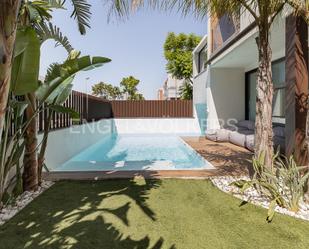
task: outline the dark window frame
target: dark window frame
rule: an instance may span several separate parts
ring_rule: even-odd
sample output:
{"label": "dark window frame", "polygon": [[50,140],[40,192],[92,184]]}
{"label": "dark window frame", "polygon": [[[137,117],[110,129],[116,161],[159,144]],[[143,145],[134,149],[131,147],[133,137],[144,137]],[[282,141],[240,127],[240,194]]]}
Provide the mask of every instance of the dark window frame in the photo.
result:
{"label": "dark window frame", "polygon": [[[248,120],[249,120],[249,101],[250,89],[249,84],[250,84],[249,80],[250,78],[250,74],[255,73],[257,73],[258,69],[259,68],[255,68],[255,69],[245,72],[245,119]],[[273,65],[277,63],[280,63],[285,61],[285,57],[283,57],[273,61],[272,64]],[[285,89],[286,91],[286,86],[282,86],[274,88],[274,92],[276,90]],[[271,116],[274,118],[285,118],[285,113],[284,116]]]}
{"label": "dark window frame", "polygon": [[202,69],[201,60],[202,62],[201,56],[202,58],[202,54],[205,50],[208,55],[207,51],[208,52],[207,50],[208,48],[207,44],[205,44],[198,53],[198,74],[199,74],[205,71],[206,67],[206,62],[208,61],[207,57],[205,61],[203,61],[204,66]]}

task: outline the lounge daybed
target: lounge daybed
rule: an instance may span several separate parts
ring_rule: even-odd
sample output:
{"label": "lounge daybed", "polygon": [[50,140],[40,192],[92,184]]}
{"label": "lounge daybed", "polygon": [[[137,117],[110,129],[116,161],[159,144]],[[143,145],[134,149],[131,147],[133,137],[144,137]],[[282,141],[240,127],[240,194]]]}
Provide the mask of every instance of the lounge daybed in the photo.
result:
{"label": "lounge daybed", "polygon": [[[212,141],[219,142],[229,142],[239,146],[244,147],[251,151],[255,150],[254,149],[254,144],[255,122],[246,120],[239,122],[233,126],[228,126],[220,129],[214,130],[208,130],[206,133],[206,138]],[[274,146],[276,150],[279,146],[282,153],[285,149],[285,129],[284,125],[280,124],[273,124],[274,140]]]}

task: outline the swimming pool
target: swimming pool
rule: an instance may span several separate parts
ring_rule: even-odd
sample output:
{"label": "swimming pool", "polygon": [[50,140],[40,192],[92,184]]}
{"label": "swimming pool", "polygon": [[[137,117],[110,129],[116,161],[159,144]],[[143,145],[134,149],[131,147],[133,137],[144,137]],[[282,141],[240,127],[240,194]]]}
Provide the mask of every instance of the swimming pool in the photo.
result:
{"label": "swimming pool", "polygon": [[62,165],[53,171],[101,171],[120,170],[124,171],[131,170],[189,170],[212,169],[212,165],[203,158],[180,138],[179,136],[159,135],[126,135],[112,134],[105,137],[97,143],[78,154]]}

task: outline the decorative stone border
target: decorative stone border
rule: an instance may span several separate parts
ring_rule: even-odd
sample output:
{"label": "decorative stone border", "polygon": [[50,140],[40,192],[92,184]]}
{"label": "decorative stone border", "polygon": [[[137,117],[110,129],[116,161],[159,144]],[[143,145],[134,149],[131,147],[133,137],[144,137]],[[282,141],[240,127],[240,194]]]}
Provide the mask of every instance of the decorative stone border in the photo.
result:
{"label": "decorative stone border", "polygon": [[[214,185],[220,189],[222,191],[231,194],[237,198],[251,203],[258,206],[268,209],[270,203],[266,197],[259,195],[259,193],[253,188],[247,189],[243,195],[238,188],[234,186],[230,186],[231,183],[240,180],[249,180],[249,178],[247,177],[238,177],[226,176],[222,176],[220,177],[210,177],[210,179]],[[282,208],[277,206],[275,210],[276,212],[294,217],[309,221],[309,204],[304,203],[300,203],[300,211],[297,213],[292,212],[284,208]]]}
{"label": "decorative stone border", "polygon": [[4,208],[0,210],[0,226],[2,225],[9,220],[14,216],[32,201],[42,193],[53,185],[54,183],[50,181],[43,181],[41,186],[37,191],[33,192],[29,192],[27,191],[22,194],[18,197],[16,199],[14,204],[12,205],[5,206]]}

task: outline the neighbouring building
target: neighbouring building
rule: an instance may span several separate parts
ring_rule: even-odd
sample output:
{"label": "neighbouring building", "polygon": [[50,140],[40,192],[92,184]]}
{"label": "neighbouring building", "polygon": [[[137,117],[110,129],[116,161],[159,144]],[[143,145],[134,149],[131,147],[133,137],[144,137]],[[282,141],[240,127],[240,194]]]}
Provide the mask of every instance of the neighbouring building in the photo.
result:
{"label": "neighbouring building", "polygon": [[157,96],[157,100],[165,100],[164,94],[164,90],[165,89],[162,88],[158,89]]}
{"label": "neighbouring building", "polygon": [[[253,19],[248,12],[242,10],[239,19],[234,19],[226,15],[221,18],[209,17],[208,22],[209,35],[204,37],[193,53],[194,75],[194,95],[193,99],[197,114],[205,118],[205,129],[219,129],[231,119],[242,120],[255,120],[256,89],[256,82],[258,62],[258,54],[257,47],[258,31]],[[274,90],[273,111],[273,122],[285,125],[285,144],[287,156],[295,151],[306,154],[302,143],[305,137],[307,103],[308,93],[308,26],[302,19],[294,16],[287,9],[282,15],[278,15],[271,28],[270,39],[273,57],[272,65]]]}
{"label": "neighbouring building", "polygon": [[[180,99],[180,89],[184,83],[184,80],[180,80],[176,79],[170,74],[168,74],[168,76],[165,82],[164,83],[163,87],[158,90],[158,99],[161,100],[175,100]],[[162,96],[160,95],[161,93],[162,95]]]}

